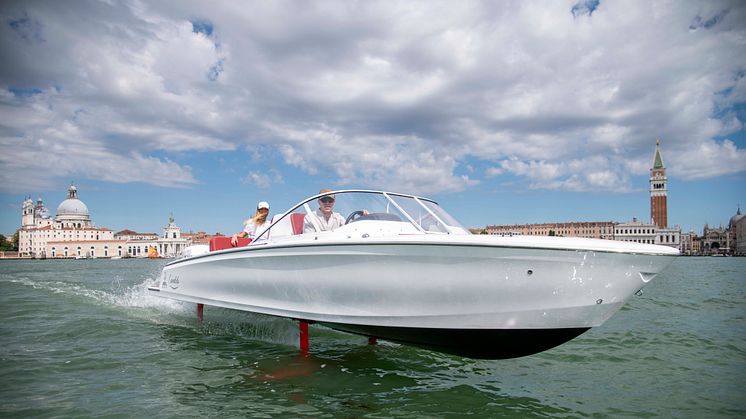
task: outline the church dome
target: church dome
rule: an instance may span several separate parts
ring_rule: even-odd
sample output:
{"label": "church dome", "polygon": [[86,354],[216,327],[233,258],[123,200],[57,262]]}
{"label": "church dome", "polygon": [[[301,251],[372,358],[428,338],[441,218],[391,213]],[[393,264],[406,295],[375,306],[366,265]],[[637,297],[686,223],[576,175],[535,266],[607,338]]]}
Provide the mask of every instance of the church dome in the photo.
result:
{"label": "church dome", "polygon": [[64,224],[70,222],[74,224],[78,224],[86,226],[90,225],[90,217],[88,208],[82,201],[78,199],[76,186],[71,185],[68,190],[68,198],[63,201],[57,208],[56,221]]}
{"label": "church dome", "polygon": [[76,215],[80,215],[89,216],[89,211],[86,205],[80,200],[76,198],[68,198],[59,205],[57,209],[57,216]]}
{"label": "church dome", "polygon": [[732,216],[729,222],[728,227],[731,228],[741,219],[746,215],[741,214],[740,205],[739,207],[736,214]]}

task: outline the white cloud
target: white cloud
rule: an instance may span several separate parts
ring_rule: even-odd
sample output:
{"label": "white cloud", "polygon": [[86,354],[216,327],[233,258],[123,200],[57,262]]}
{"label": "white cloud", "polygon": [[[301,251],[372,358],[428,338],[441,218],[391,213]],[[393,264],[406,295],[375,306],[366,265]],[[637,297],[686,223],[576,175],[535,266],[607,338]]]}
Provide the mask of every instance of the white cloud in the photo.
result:
{"label": "white cloud", "polygon": [[729,140],[725,140],[721,142],[710,141],[701,143],[697,148],[681,152],[676,155],[677,164],[671,174],[684,179],[701,179],[742,172],[746,170],[746,150],[737,148],[733,142]]}
{"label": "white cloud", "polygon": [[[105,178],[111,169],[154,173],[158,176],[110,176],[112,181],[140,181],[169,186],[187,186],[198,181],[182,159],[185,154],[272,147],[289,165],[341,185],[395,188],[421,193],[458,191],[508,175],[524,179],[528,187],[571,190],[630,190],[630,177],[647,173],[656,138],[661,138],[670,173],[690,180],[744,172],[743,107],[746,97],[744,48],[746,8],[736,3],[720,2],[668,4],[661,2],[405,2],[323,3],[255,2],[250,8],[231,2],[208,3],[193,1],[145,3],[133,2],[2,2],[0,34],[0,139],[3,149],[0,172],[20,190],[38,190],[58,176],[83,175]],[[283,183],[283,174],[253,171],[243,179],[261,186]],[[482,160],[488,168],[483,172],[469,170],[469,163]],[[32,176],[22,176],[25,168],[35,169]]]}
{"label": "white cloud", "polygon": [[275,169],[271,169],[268,173],[262,173],[251,171],[241,180],[245,183],[255,185],[262,189],[268,189],[274,185],[283,184],[284,180],[280,172]]}
{"label": "white cloud", "polygon": [[509,173],[516,176],[526,177],[529,181],[529,187],[533,189],[557,189],[575,191],[613,190],[619,192],[629,191],[627,176],[618,174],[624,172],[617,167],[623,166],[623,162],[614,162],[604,157],[595,156],[584,159],[576,159],[560,162],[534,161],[525,161],[514,158],[507,159],[500,162],[500,167],[487,169],[489,173]]}

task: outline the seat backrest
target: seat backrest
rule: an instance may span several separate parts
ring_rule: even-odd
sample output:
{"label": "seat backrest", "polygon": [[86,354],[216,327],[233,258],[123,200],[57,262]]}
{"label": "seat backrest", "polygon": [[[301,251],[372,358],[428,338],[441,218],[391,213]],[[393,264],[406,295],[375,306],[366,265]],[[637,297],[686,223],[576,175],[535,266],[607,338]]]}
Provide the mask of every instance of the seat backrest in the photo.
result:
{"label": "seat backrest", "polygon": [[293,213],[289,216],[291,217],[291,222],[293,230],[293,234],[302,234],[303,230],[305,214],[301,213]]}
{"label": "seat backrest", "polygon": [[[234,247],[231,243],[231,237],[221,236],[210,238],[209,245],[209,250],[214,251],[226,249]],[[245,246],[252,242],[250,238],[239,238],[237,247]]]}

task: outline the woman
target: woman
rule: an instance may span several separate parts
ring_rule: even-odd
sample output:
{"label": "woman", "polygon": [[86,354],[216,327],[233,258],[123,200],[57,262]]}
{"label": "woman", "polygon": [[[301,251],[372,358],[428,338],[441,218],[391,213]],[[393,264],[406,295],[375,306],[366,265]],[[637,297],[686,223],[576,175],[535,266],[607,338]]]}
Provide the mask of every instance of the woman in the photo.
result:
{"label": "woman", "polygon": [[238,238],[242,238],[247,237],[254,241],[257,232],[261,231],[269,225],[267,220],[269,212],[269,204],[264,201],[258,203],[255,215],[251,218],[245,221],[245,225],[244,230],[240,233],[234,234],[231,238],[231,244],[235,247],[238,243]]}

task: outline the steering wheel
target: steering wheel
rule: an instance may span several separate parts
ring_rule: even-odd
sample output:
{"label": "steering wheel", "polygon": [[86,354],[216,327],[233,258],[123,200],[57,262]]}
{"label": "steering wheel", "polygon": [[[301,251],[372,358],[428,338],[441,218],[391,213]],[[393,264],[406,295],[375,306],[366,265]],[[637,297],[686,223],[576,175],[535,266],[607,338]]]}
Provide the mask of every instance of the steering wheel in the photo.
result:
{"label": "steering wheel", "polygon": [[351,222],[355,221],[360,217],[364,215],[364,212],[360,210],[359,210],[352,212],[347,218],[344,224],[348,224]]}

